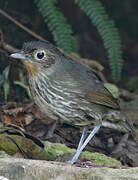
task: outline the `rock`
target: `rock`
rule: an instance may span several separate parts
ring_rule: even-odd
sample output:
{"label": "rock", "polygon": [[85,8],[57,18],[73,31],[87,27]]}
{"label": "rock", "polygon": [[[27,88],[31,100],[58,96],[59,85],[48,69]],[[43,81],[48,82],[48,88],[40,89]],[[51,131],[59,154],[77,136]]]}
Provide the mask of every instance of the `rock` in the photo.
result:
{"label": "rock", "polygon": [[0,176],[2,176],[9,179],[10,180],[117,180],[121,179],[130,180],[137,180],[138,178],[138,168],[116,169],[104,167],[104,168],[99,167],[93,168],[84,168],[76,167],[72,165],[66,163],[46,161],[36,160],[21,159],[13,158],[1,158],[0,161]]}
{"label": "rock", "polygon": [[12,156],[8,155],[5,151],[0,151],[0,158],[8,158],[6,157],[10,158]]}

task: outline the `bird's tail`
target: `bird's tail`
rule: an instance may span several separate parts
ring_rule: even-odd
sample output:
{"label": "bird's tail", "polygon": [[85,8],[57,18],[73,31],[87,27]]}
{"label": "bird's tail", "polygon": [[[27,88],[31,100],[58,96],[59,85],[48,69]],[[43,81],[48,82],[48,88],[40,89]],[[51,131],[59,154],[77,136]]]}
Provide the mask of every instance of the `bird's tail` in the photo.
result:
{"label": "bird's tail", "polygon": [[129,133],[129,135],[130,133],[135,140],[137,139],[137,134],[133,125],[134,124],[130,122],[132,121],[128,120],[128,118],[125,118],[127,119],[123,122],[125,127]]}
{"label": "bird's tail", "polygon": [[127,115],[127,114],[121,111],[111,111],[107,114],[106,114],[105,118],[106,122],[104,120],[102,123],[103,126],[106,127],[112,128],[115,129],[119,129],[123,132],[127,132],[135,139],[137,139],[137,134],[134,127],[132,122]]}

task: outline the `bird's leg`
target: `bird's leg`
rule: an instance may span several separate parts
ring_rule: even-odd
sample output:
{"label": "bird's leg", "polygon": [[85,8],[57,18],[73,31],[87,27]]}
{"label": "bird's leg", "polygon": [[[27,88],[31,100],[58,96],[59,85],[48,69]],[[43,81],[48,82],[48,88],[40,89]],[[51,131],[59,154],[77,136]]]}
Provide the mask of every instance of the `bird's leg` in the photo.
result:
{"label": "bird's leg", "polygon": [[77,151],[80,149],[83,144],[85,139],[87,135],[87,129],[85,127],[82,132],[81,138],[79,144],[77,148]]}
{"label": "bird's leg", "polygon": [[96,125],[98,126],[95,126],[91,133],[89,135],[86,139],[84,143],[83,143],[79,149],[78,148],[76,153],[71,160],[67,161],[72,164],[77,161],[78,158],[83,149],[84,149],[89,142],[99,129],[100,129],[101,125]]}

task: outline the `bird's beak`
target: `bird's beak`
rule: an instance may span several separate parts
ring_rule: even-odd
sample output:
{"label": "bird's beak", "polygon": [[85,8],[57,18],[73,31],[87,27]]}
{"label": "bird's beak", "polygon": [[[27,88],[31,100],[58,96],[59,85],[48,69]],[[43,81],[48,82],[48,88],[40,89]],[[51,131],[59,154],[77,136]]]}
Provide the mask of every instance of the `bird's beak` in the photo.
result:
{"label": "bird's beak", "polygon": [[26,56],[25,55],[22,51],[18,52],[17,52],[10,55],[10,57],[23,60],[27,60],[30,59]]}

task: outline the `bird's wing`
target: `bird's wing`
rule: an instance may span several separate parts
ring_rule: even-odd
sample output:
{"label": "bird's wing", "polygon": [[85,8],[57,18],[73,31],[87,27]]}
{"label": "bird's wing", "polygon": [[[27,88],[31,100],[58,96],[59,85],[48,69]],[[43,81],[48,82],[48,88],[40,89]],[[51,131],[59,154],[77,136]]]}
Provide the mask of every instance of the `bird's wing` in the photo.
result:
{"label": "bird's wing", "polygon": [[93,71],[93,70],[88,67],[78,63],[70,59],[63,59],[65,60],[64,63],[65,74],[69,73],[68,74],[71,80],[70,82],[72,82],[76,83],[77,86],[76,86],[78,90],[80,90],[83,95],[84,93],[84,98],[85,98],[89,99],[87,100],[94,103],[99,104],[115,109],[120,109],[119,105],[117,101],[108,90],[108,89],[105,88],[103,84],[98,78]]}
{"label": "bird's wing", "polygon": [[104,105],[108,107],[110,107],[114,109],[120,109],[119,103],[118,103],[117,99],[114,98],[110,93],[111,92],[106,91],[106,94],[105,91],[103,92],[89,91],[91,92],[88,92],[86,96],[88,96],[86,97],[90,99],[88,100],[94,103]]}

